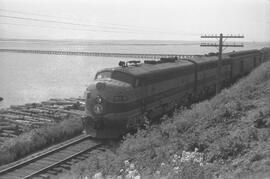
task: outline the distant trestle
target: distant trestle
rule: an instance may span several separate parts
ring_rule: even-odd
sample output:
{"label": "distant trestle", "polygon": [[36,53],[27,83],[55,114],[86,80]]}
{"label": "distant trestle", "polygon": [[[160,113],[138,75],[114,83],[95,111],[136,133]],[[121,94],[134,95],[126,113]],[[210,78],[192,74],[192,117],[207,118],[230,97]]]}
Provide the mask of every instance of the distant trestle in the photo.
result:
{"label": "distant trestle", "polygon": [[85,56],[93,56],[110,57],[129,58],[139,58],[156,59],[173,57],[177,57],[179,59],[189,59],[195,56],[201,56],[199,55],[193,55],[173,54],[144,54],[120,53],[115,53],[95,52],[78,51],[74,51],[50,50],[40,50],[20,49],[0,49],[0,52],[7,52],[24,53],[43,54],[63,55]]}

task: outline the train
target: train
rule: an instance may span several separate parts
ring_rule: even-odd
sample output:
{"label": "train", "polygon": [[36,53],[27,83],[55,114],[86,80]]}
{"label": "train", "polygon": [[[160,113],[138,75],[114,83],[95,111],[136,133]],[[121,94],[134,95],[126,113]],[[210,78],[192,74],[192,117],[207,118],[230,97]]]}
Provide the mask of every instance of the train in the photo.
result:
{"label": "train", "polygon": [[129,61],[128,62],[120,61],[118,67],[103,69],[97,72],[93,81],[87,88],[85,92],[85,98],[86,102],[85,109],[85,115],[82,120],[86,133],[95,138],[105,138],[109,139],[118,138],[127,133],[144,125],[146,121],[150,121],[155,120],[166,113],[170,113],[180,106],[185,105],[193,101],[198,100],[215,93],[217,81],[219,79],[218,84],[222,87],[228,86],[241,77],[247,74],[263,62],[270,58],[270,48],[264,48],[259,50],[255,49],[253,50],[237,51],[222,54],[220,77],[217,78],[218,62],[218,54],[210,53],[206,55],[196,56],[189,59],[178,59],[177,57],[165,58],[160,58],[159,60]]}

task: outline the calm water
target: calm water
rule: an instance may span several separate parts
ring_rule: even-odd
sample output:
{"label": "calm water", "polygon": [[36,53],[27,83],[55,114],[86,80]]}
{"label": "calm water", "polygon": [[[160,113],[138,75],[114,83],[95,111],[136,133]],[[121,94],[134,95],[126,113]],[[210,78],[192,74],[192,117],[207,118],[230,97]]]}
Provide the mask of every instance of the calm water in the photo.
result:
{"label": "calm water", "polygon": [[[63,56],[54,55],[32,54],[25,54],[0,52],[0,96],[4,98],[4,101],[0,102],[0,108],[4,108],[14,104],[21,104],[34,102],[38,102],[52,98],[62,98],[83,96],[83,93],[87,85],[93,78],[96,72],[97,71],[103,68],[117,66],[119,60],[124,60],[119,58],[99,57]],[[195,44],[182,45],[181,43],[175,44],[134,44],[109,44],[83,43],[79,44],[69,43],[44,43],[6,42],[0,42],[0,48],[42,49],[54,49],[91,51],[100,52],[111,52],[134,53],[167,53],[190,54],[201,54],[217,50],[213,48],[203,48]],[[266,44],[248,44],[244,49],[263,48]]]}
{"label": "calm water", "polygon": [[32,102],[37,102],[51,98],[56,98],[75,97],[82,96],[87,84],[92,80],[97,70],[107,67],[117,66],[118,62],[118,59],[111,58],[91,57],[67,56],[44,55],[28,54],[4,53],[0,53],[0,96],[4,98],[4,101],[0,102],[0,107],[6,107],[12,104],[22,104]]}

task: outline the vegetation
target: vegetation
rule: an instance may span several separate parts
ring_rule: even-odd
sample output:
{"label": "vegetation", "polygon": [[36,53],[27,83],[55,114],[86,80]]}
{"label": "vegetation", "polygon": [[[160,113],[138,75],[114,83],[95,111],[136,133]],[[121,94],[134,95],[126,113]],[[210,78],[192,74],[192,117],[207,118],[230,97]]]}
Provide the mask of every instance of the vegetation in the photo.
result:
{"label": "vegetation", "polygon": [[270,77],[270,62],[266,62],[256,69],[249,75],[242,79],[229,89],[224,89],[220,94],[209,100],[193,105],[190,109],[177,111],[173,118],[165,117],[161,125],[152,126],[144,130],[140,130],[133,136],[129,135],[125,138],[116,153],[108,151],[99,155],[95,155],[88,160],[74,167],[72,171],[64,176],[64,178],[77,178],[78,175],[91,177],[96,173],[100,172],[104,175],[118,176],[121,169],[125,168],[124,161],[127,160],[135,165],[138,172],[142,178],[154,178],[157,171],[163,171],[163,165],[172,166],[164,173],[160,173],[166,178],[174,178],[169,176],[175,167],[171,162],[174,155],[180,156],[180,161],[183,157],[183,151],[192,152],[196,149],[198,153],[202,153],[204,165],[200,166],[191,162],[180,166],[184,169],[176,174],[177,178],[245,178],[250,175],[253,178],[267,178],[270,174]]}
{"label": "vegetation", "polygon": [[0,150],[0,165],[6,164],[19,159],[27,155],[49,146],[60,142],[75,136],[82,132],[82,124],[80,120],[76,119],[67,119],[58,124],[50,125],[38,129],[34,129],[15,138],[10,139],[1,145]]}

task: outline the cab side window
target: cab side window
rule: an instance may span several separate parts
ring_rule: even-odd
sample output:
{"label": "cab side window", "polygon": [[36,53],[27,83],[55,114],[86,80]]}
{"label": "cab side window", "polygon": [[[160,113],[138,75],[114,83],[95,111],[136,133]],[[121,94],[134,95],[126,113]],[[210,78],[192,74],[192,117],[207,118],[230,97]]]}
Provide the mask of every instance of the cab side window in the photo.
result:
{"label": "cab side window", "polygon": [[139,79],[136,79],[135,82],[134,86],[135,88],[139,87],[140,83]]}

